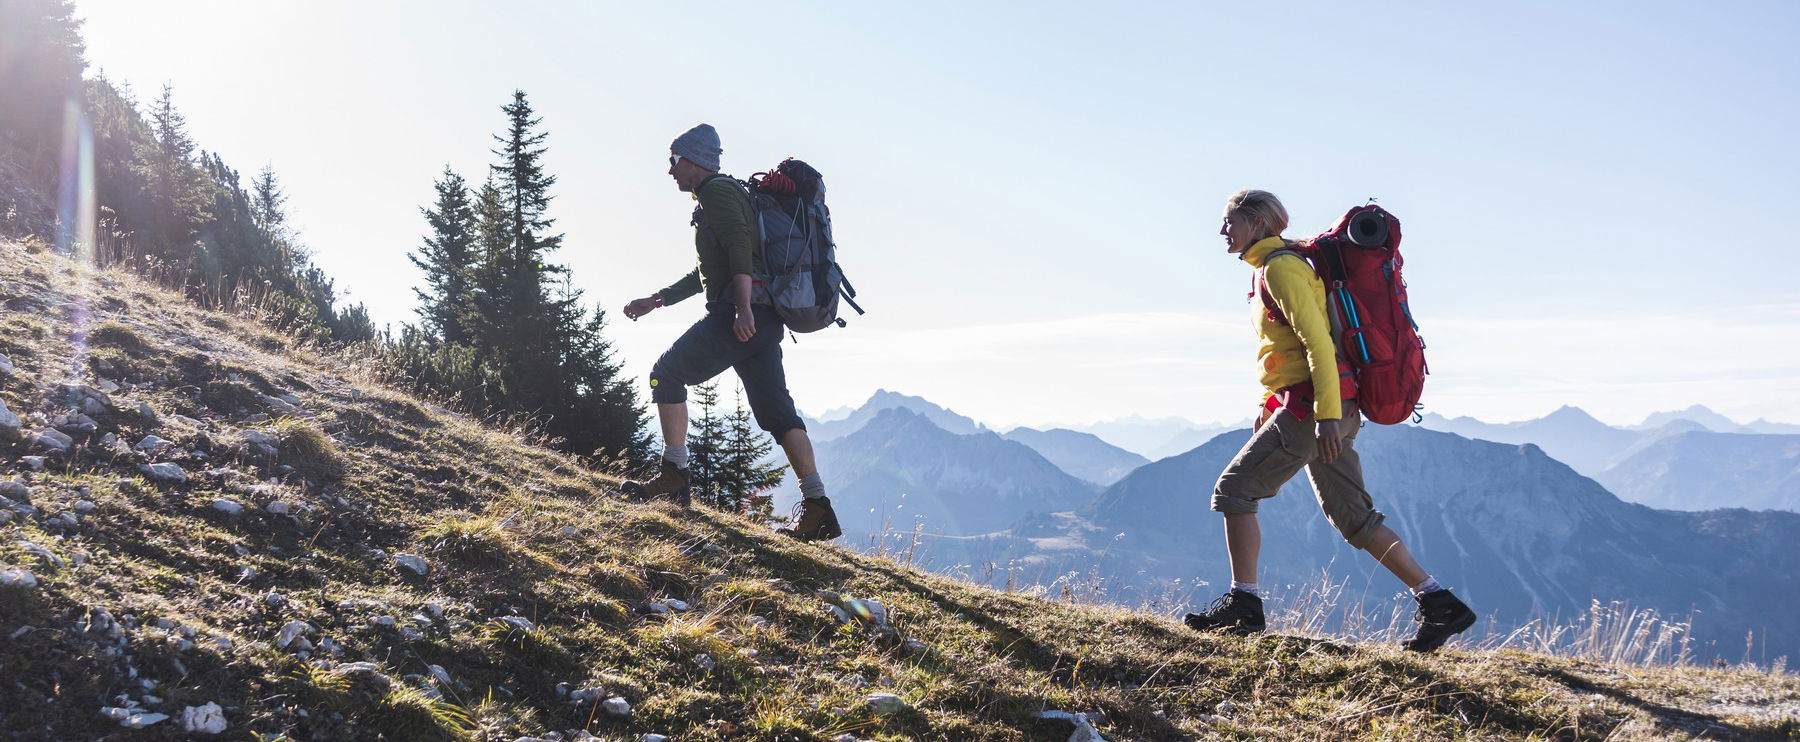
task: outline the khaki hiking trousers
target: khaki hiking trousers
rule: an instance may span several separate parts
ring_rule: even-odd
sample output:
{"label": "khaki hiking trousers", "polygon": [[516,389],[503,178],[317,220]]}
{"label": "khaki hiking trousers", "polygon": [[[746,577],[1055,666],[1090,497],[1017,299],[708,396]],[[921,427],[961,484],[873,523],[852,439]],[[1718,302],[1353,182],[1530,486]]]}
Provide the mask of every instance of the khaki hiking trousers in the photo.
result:
{"label": "khaki hiking trousers", "polygon": [[1365,487],[1359,455],[1353,447],[1363,420],[1353,401],[1346,400],[1340,429],[1345,433],[1340,456],[1329,464],[1317,462],[1316,424],[1300,420],[1284,408],[1266,418],[1216,481],[1210,509],[1224,513],[1256,513],[1259,501],[1273,496],[1303,467],[1307,469],[1315,496],[1328,521],[1350,545],[1363,550],[1386,517],[1373,508],[1372,498]]}

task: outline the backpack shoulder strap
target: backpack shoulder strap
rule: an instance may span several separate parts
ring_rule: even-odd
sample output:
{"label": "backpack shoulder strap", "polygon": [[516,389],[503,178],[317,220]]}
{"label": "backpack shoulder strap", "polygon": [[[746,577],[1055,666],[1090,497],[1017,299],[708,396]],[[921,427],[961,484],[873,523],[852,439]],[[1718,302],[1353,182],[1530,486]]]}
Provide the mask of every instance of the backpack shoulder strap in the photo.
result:
{"label": "backpack shoulder strap", "polygon": [[1282,248],[1271,252],[1265,259],[1264,264],[1255,270],[1255,282],[1254,291],[1261,300],[1271,319],[1283,326],[1291,326],[1285,315],[1276,304],[1271,296],[1267,279],[1267,269],[1269,265],[1275,258],[1285,254],[1305,259],[1298,251],[1288,248]]}

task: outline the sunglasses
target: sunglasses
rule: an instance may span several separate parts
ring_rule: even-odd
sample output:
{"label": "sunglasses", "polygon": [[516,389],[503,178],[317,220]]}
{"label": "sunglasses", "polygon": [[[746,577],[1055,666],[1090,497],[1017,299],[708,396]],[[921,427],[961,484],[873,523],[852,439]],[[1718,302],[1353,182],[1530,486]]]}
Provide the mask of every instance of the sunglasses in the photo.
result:
{"label": "sunglasses", "polygon": [[673,167],[677,165],[683,158],[679,155],[671,155],[669,159],[670,166]]}

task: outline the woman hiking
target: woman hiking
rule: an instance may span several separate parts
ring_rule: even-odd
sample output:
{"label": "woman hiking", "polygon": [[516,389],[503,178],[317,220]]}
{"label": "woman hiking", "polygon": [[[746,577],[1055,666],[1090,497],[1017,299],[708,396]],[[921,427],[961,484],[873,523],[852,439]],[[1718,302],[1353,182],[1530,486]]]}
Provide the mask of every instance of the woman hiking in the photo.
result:
{"label": "woman hiking", "polygon": [[1248,634],[1264,630],[1265,621],[1256,570],[1262,537],[1256,515],[1259,501],[1272,496],[1304,466],[1326,518],[1352,546],[1368,552],[1405,584],[1419,604],[1417,633],[1403,644],[1408,650],[1431,652],[1475,622],[1476,615],[1421,567],[1394,531],[1384,524],[1385,516],[1373,508],[1354,443],[1361,422],[1349,373],[1339,364],[1323,285],[1311,266],[1281,234],[1289,223],[1287,210],[1272,193],[1245,189],[1227,199],[1221,231],[1228,249],[1258,273],[1253,290],[1253,297],[1264,400],[1256,431],[1216,481],[1210,507],[1223,514],[1232,578],[1231,589],[1203,612],[1187,614],[1185,624],[1197,630]]}

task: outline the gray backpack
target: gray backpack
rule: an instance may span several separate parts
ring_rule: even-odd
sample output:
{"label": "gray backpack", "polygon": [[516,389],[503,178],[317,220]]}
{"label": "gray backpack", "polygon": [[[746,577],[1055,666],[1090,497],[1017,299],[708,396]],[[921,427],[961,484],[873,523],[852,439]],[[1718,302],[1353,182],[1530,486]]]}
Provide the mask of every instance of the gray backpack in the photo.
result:
{"label": "gray backpack", "polygon": [[771,305],[785,326],[795,333],[810,333],[832,325],[843,327],[847,323],[838,316],[840,300],[862,315],[864,311],[854,300],[856,293],[837,264],[829,211],[825,203],[825,187],[819,173],[802,161],[788,158],[773,171],[752,175],[747,190],[761,235],[765,275],[756,276],[756,301]]}

